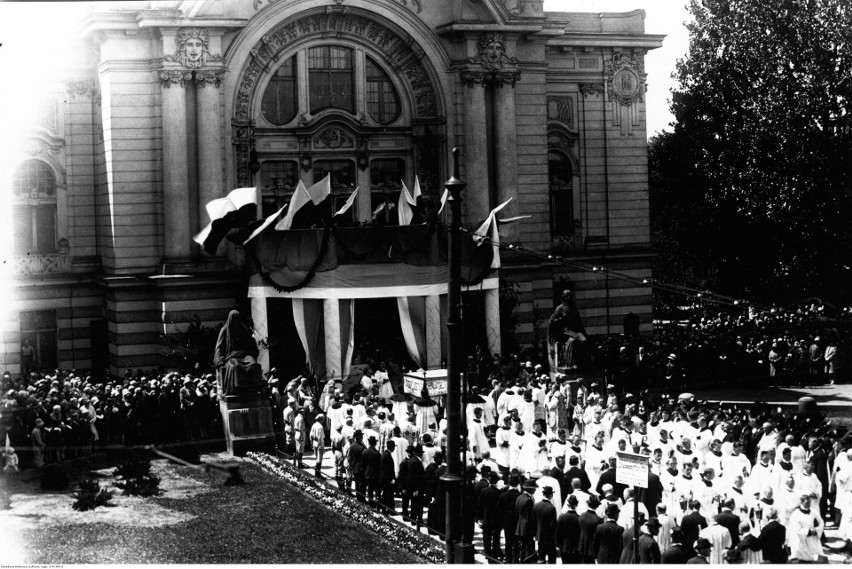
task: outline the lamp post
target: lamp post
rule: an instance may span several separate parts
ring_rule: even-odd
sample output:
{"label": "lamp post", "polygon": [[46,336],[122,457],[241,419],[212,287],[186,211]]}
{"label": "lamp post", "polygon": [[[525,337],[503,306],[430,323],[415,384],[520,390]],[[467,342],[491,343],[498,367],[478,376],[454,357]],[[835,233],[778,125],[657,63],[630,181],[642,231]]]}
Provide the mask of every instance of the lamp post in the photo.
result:
{"label": "lamp post", "polygon": [[450,204],[450,225],[448,239],[448,263],[449,267],[447,331],[448,337],[447,438],[447,470],[441,477],[446,489],[446,563],[465,563],[464,552],[461,541],[462,509],[461,503],[462,477],[462,466],[460,457],[462,429],[461,386],[462,337],[460,305],[461,301],[460,233],[461,211],[461,193],[467,185],[459,179],[459,151],[455,147],[452,152],[453,158],[453,174],[445,184]]}

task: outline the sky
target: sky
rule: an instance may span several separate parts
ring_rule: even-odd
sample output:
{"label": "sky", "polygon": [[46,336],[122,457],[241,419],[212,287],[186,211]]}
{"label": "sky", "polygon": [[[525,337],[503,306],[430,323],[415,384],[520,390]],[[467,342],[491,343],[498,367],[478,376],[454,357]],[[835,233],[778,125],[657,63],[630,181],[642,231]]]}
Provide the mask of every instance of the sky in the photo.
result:
{"label": "sky", "polygon": [[544,0],[545,11],[574,12],[627,12],[642,8],[646,13],[645,32],[649,34],[661,34],[666,36],[663,42],[663,47],[649,52],[645,57],[645,71],[647,75],[646,112],[648,138],[664,130],[672,130],[669,124],[675,120],[669,110],[670,92],[676,85],[676,81],[671,78],[677,59],[684,57],[688,50],[688,33],[684,24],[690,17],[686,7],[687,0]]}

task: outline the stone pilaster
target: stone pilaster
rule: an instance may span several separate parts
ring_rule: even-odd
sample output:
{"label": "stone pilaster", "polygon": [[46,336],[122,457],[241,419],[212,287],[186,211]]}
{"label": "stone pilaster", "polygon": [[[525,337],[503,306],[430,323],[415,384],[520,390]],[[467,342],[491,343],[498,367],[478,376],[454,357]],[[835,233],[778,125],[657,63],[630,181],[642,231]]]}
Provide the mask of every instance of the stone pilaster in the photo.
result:
{"label": "stone pilaster", "polygon": [[[494,91],[496,162],[495,167],[497,198],[498,205],[503,203],[510,198],[514,198],[501,212],[500,216],[504,218],[516,216],[518,211],[517,178],[517,142],[515,96],[514,83],[505,85],[500,83]],[[506,224],[500,228],[501,238],[513,241],[517,240],[517,224]]]}
{"label": "stone pilaster", "polygon": [[165,259],[173,261],[181,261],[189,259],[191,240],[190,230],[188,189],[190,182],[188,156],[187,107],[185,84],[193,78],[190,71],[169,70],[158,73],[162,87],[162,117],[164,220],[164,247]]}
{"label": "stone pilaster", "polygon": [[221,141],[221,132],[220,85],[224,75],[224,71],[206,70],[195,71],[196,91],[197,141],[198,147],[198,207],[199,215],[198,226],[203,227],[210,221],[206,211],[206,203],[223,196],[223,161]]}
{"label": "stone pilaster", "polygon": [[464,197],[466,208],[465,219],[472,223],[485,218],[491,209],[488,170],[488,148],[485,93],[483,86],[465,79],[466,86],[464,91],[465,143],[464,163],[467,186]]}
{"label": "stone pilaster", "polygon": [[493,354],[502,353],[501,345],[500,322],[499,295],[499,288],[484,290],[485,296],[485,320],[487,329],[486,331],[489,354]]}

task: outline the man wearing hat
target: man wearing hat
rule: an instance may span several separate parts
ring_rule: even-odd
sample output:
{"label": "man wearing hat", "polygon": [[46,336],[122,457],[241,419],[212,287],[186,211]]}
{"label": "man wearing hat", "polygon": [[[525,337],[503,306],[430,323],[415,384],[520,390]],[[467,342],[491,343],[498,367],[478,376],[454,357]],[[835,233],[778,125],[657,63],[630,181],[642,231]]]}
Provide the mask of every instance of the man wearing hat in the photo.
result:
{"label": "man wearing hat", "polygon": [[418,444],[409,447],[411,450],[408,467],[406,473],[406,481],[405,490],[410,501],[410,510],[411,516],[417,525],[420,526],[424,504],[424,497],[426,490],[426,481],[425,468],[422,462],[423,448]]}
{"label": "man wearing hat", "polygon": [[624,529],[615,522],[619,514],[619,507],[615,504],[611,503],[606,506],[605,513],[606,521],[598,526],[595,531],[594,538],[594,543],[595,559],[598,564],[618,564],[620,560],[620,556],[622,548],[622,537]]}
{"label": "man wearing hat", "polygon": [[533,495],[537,488],[535,481],[530,479],[525,481],[522,487],[523,491],[518,497],[515,503],[515,508],[518,519],[515,530],[516,543],[519,547],[518,555],[520,563],[529,563],[531,557],[535,554],[534,545],[535,528],[532,519],[532,514],[534,502]]}
{"label": "man wearing hat", "polygon": [[577,509],[579,501],[577,497],[573,494],[568,496],[563,509],[563,513],[557,518],[557,543],[561,559],[563,564],[579,564],[584,561],[580,553],[579,544],[581,530],[579,516]]}
{"label": "man wearing hat", "polygon": [[686,564],[710,564],[709,559],[712,547],[711,542],[705,538],[699,538],[695,543],[695,547],[696,555],[687,561]]}
{"label": "man wearing hat", "polygon": [[321,413],[317,415],[309,433],[309,439],[314,450],[315,464],[315,477],[321,477],[321,472],[324,452],[325,432],[324,424],[325,422],[325,416]]}
{"label": "man wearing hat", "polygon": [[661,551],[656,539],[661,527],[661,523],[656,517],[652,517],[641,526],[641,532],[638,543],[639,559],[639,564],[659,564],[661,561]]}
{"label": "man wearing hat", "polygon": [[363,451],[362,459],[364,478],[366,485],[366,492],[369,505],[374,506],[380,495],[381,465],[381,456],[377,448],[378,439],[374,434],[367,437],[367,448]]}
{"label": "man wearing hat", "polygon": [[683,533],[679,528],[675,527],[671,530],[671,545],[661,553],[661,564],[685,564],[690,558],[690,554],[683,545]]}
{"label": "man wearing hat", "polygon": [[557,518],[556,508],[552,502],[554,491],[553,486],[547,485],[542,488],[543,498],[533,505],[531,520],[535,527],[535,538],[538,545],[538,563],[556,563],[556,541]]}

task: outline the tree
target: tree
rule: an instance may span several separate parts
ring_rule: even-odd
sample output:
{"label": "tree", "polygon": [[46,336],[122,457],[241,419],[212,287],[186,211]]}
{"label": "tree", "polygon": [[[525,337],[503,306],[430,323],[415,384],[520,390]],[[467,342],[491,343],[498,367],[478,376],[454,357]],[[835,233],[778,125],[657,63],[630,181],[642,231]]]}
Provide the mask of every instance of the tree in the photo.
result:
{"label": "tree", "polygon": [[[673,94],[672,109],[676,118],[674,133],[666,133],[651,149],[652,183],[683,183],[681,190],[695,205],[668,212],[691,224],[685,252],[693,254],[703,241],[703,255],[698,263],[687,255],[682,262],[692,264],[693,274],[680,273],[694,285],[706,284],[732,296],[747,296],[772,303],[791,301],[806,295],[820,295],[837,302],[852,290],[852,181],[852,147],[849,134],[852,86],[852,3],[844,0],[691,0],[690,47],[688,57],[678,62],[676,77],[681,85]],[[704,240],[694,242],[694,232],[701,231]],[[672,167],[684,170],[672,179]]]}

